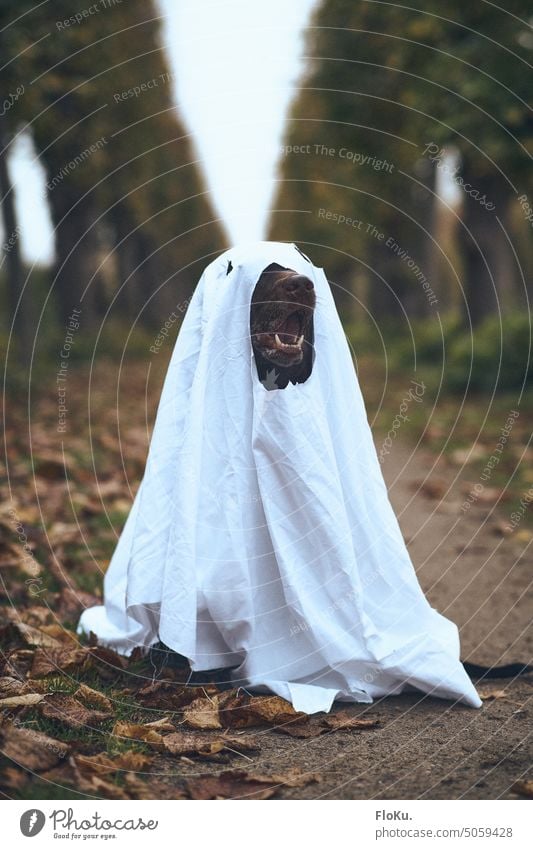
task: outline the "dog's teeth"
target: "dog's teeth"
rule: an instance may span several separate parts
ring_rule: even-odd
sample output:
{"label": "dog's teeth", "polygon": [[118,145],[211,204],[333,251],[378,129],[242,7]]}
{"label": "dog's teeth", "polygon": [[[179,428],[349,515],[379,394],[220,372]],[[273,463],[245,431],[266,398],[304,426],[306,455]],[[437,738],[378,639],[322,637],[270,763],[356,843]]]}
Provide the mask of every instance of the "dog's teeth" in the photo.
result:
{"label": "dog's teeth", "polygon": [[297,346],[301,348],[304,340],[304,335],[300,335],[302,336],[298,337],[297,344]]}
{"label": "dog's teeth", "polygon": [[280,339],[278,334],[276,332],[275,337],[276,344],[280,347],[284,346]]}

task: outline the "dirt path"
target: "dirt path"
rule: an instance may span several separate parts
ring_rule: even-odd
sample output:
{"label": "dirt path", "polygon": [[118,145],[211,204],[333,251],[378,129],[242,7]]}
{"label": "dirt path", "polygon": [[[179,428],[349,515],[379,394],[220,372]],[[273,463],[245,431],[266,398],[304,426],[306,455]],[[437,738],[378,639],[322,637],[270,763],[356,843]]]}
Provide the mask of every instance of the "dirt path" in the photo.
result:
{"label": "dirt path", "polygon": [[[277,772],[292,766],[322,774],[322,783],[282,792],[283,798],[386,799],[441,798],[518,798],[509,791],[514,781],[525,776],[531,764],[531,728],[533,676],[517,682],[493,681],[479,687],[483,693],[507,691],[505,697],[486,700],[480,711],[461,707],[437,699],[406,696],[385,699],[369,707],[361,705],[347,708],[354,715],[380,718],[379,730],[339,733],[308,740],[297,740],[264,733],[261,754],[254,762],[254,769]],[[465,497],[454,468],[443,463],[432,469],[435,458],[420,448],[416,453],[397,443],[383,468],[393,503],[423,587],[434,607],[454,620],[461,628],[462,658],[485,664],[508,662],[532,657],[532,637],[525,593],[531,580],[530,568],[522,551],[526,544],[498,533],[497,523],[506,518],[505,507],[494,514],[491,506],[474,504],[465,515],[460,509]],[[429,474],[432,490],[438,491],[438,498],[429,498],[420,482]]]}

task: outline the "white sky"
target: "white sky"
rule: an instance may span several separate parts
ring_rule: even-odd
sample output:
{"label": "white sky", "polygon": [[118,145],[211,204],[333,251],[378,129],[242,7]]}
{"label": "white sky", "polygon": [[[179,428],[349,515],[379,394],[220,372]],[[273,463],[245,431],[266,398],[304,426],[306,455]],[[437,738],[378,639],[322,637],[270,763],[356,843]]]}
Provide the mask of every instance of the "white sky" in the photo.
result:
{"label": "white sky", "polygon": [[[174,95],[182,116],[193,135],[198,158],[205,170],[213,201],[234,242],[263,237],[274,186],[273,181],[288,107],[294,95],[302,65],[301,56],[303,45],[302,31],[317,0],[177,0],[158,0],[164,23],[162,34],[175,77]],[[17,147],[10,166],[22,231],[21,243],[25,261],[50,263],[53,252],[53,233],[44,196],[44,172],[34,158],[30,140],[23,138]]]}

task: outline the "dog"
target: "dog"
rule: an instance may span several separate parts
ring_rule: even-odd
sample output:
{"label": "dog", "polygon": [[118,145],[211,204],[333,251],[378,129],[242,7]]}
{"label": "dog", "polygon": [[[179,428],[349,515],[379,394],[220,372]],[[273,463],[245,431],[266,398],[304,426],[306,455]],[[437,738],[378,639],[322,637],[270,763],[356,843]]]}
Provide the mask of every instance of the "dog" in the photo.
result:
{"label": "dog", "polygon": [[250,336],[259,379],[268,390],[283,389],[289,384],[304,383],[311,375],[314,361],[314,312],[316,304],[316,297],[313,283],[308,277],[273,263],[264,270],[256,285],[251,299],[250,316]]}

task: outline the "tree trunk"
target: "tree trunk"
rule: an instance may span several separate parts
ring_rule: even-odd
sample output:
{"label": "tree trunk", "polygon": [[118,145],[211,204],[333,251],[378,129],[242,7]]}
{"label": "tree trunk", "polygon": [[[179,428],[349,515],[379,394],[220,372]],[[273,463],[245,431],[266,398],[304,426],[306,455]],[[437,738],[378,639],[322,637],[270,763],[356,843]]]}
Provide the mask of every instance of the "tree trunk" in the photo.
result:
{"label": "tree trunk", "polygon": [[18,349],[19,361],[26,366],[30,364],[33,337],[28,306],[28,293],[24,301],[22,295],[24,280],[24,274],[20,251],[20,229],[17,223],[13,188],[9,175],[7,163],[8,155],[8,134],[0,124],[0,191],[4,232],[4,249],[7,284],[7,303],[9,324]]}
{"label": "tree trunk", "polygon": [[[498,222],[497,215],[503,220],[506,215],[509,202],[509,190],[500,179],[481,176],[469,170],[467,159],[463,168],[462,176],[471,194],[463,190],[462,205],[462,223],[459,228],[459,242],[464,263],[463,309],[466,326],[476,326],[488,316],[500,310],[505,311],[511,307],[516,295],[516,272],[515,261],[504,231]],[[485,204],[495,204],[495,209],[487,209]]]}

